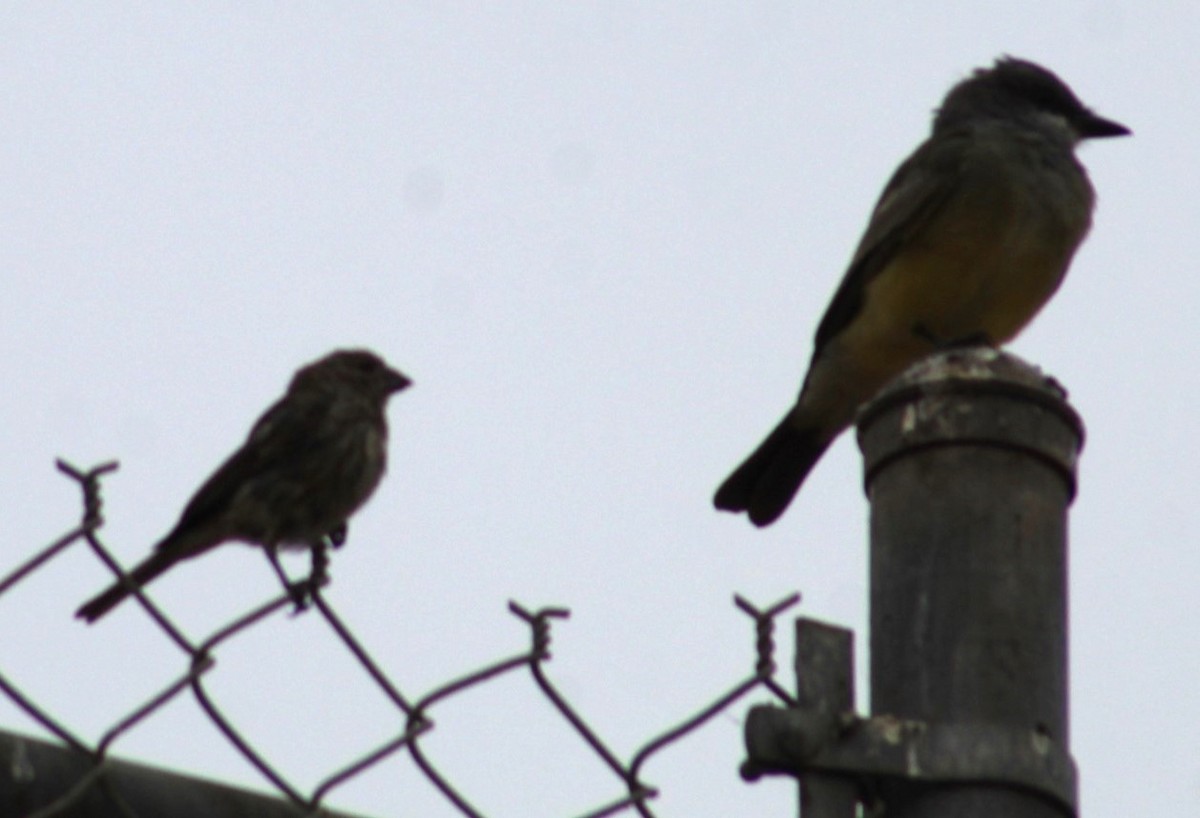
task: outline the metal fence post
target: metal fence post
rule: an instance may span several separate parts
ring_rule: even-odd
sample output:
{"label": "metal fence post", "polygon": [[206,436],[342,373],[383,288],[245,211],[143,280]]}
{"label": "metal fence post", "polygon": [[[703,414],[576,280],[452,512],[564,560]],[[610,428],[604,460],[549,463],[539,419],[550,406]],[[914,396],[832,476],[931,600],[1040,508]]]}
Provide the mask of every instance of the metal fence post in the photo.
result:
{"label": "metal fence post", "polygon": [[[1083,437],[1082,424],[1057,384],[1017,358],[986,348],[938,354],[891,384],[859,417],[859,442],[864,455],[866,491],[870,500],[870,683],[872,712],[931,724],[998,726],[1066,751],[1068,744],[1067,613],[1067,509],[1074,494],[1076,461]],[[947,786],[892,779],[880,790],[888,818],[1063,818],[1060,806],[1007,783],[961,781]],[[1006,750],[980,741],[969,750],[1003,769]]]}

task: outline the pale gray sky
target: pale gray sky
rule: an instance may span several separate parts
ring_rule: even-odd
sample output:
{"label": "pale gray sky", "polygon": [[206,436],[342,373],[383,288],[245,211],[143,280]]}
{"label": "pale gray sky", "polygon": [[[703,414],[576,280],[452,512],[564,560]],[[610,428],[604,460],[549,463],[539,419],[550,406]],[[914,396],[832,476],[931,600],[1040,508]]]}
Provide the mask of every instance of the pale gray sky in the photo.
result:
{"label": "pale gray sky", "polygon": [[[84,465],[119,457],[123,468],[107,480],[105,540],[131,563],[171,526],[186,499],[302,364],[337,346],[370,345],[416,380],[391,406],[393,470],[335,558],[329,598],[410,696],[527,645],[505,602],[571,605],[575,616],[557,627],[552,677],[623,757],[750,671],[752,628],[730,603],[735,590],[764,605],[800,588],[806,613],[857,628],[865,668],[866,514],[857,449],[849,435],[834,446],[784,519],[766,532],[710,508],[711,491],[795,397],[815,327],[886,177],[927,131],[930,113],[951,83],[1006,52],[1053,68],[1098,112],[1133,127],[1134,138],[1089,144],[1081,153],[1100,195],[1094,230],[1057,297],[1012,349],[1063,381],[1089,428],[1072,522],[1072,736],[1086,815],[1195,814],[1200,805],[1197,603],[1196,402],[1198,100],[1200,5],[1008,0],[1004,3],[526,3],[502,4],[25,4],[0,11],[0,186],[4,446],[0,447],[0,507],[9,566],[72,526],[79,512],[76,489],[53,470],[56,455]],[[93,738],[182,668],[176,653],[133,606],[88,629],[70,614],[109,577],[81,547],[0,600],[1,669],[82,734]],[[303,789],[395,731],[388,708],[314,618],[278,618],[223,651],[210,683],[251,739]],[[576,815],[618,797],[621,790],[521,674],[442,706],[425,748],[490,818]],[[647,765],[658,816],[794,815],[794,787],[779,779],[748,787],[739,779],[741,706]],[[172,571],[152,593],[196,637],[276,590],[264,559],[232,546]],[[261,781],[186,697],[118,742],[118,754],[258,788]],[[376,816],[456,814],[401,755],[335,792],[331,805]],[[5,728],[36,731],[18,711],[0,703]]]}

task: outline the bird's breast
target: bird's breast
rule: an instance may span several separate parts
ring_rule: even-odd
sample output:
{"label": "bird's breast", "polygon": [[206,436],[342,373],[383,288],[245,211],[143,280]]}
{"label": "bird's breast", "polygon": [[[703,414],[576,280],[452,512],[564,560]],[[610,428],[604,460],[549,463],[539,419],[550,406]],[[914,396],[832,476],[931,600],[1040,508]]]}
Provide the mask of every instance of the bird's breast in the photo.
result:
{"label": "bird's breast", "polygon": [[926,226],[901,247],[888,265],[867,285],[866,308],[882,333],[908,333],[916,324],[944,343],[985,333],[994,343],[1004,343],[1016,335],[1036,314],[1061,284],[1071,259],[1090,224],[1093,194],[1082,171],[1072,160],[1068,165],[1052,167],[1029,163],[1000,168],[993,162],[963,175],[952,198]]}
{"label": "bird's breast", "polygon": [[1037,313],[1061,283],[1075,251],[1090,226],[1093,193],[1085,175],[1068,152],[1065,163],[1046,165],[1041,154],[1025,153],[1021,162],[983,150],[954,182],[954,192],[925,225],[911,233],[866,283],[859,313],[820,351],[811,368],[802,400],[805,411],[848,422],[854,407],[874,393],[881,385],[934,349],[934,342],[948,344],[984,335],[997,345],[1013,338]]}

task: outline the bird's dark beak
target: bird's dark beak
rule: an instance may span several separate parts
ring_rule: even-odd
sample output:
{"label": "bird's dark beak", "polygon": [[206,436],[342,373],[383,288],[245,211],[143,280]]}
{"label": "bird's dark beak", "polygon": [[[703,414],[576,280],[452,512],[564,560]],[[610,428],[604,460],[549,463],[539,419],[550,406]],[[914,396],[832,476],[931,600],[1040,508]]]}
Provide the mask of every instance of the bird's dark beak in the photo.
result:
{"label": "bird's dark beak", "polygon": [[396,370],[389,370],[387,383],[388,389],[388,393],[393,393],[402,391],[412,384],[412,380]]}
{"label": "bird's dark beak", "polygon": [[1131,135],[1132,131],[1120,123],[1097,116],[1088,111],[1075,123],[1082,137],[1087,138],[1115,137],[1116,136]]}

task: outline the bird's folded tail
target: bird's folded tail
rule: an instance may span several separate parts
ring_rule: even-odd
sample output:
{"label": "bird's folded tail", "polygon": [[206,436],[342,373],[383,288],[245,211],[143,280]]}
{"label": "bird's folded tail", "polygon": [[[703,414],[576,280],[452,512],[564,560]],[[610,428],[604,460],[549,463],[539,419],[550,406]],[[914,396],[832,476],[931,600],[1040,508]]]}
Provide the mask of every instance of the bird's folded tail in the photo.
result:
{"label": "bird's folded tail", "polygon": [[[75,617],[86,620],[90,625],[129,596],[131,592],[125,585],[118,581],[106,590],[80,607]],[[167,550],[155,550],[151,556],[138,565],[129,574],[133,582],[143,587],[174,564],[180,558],[178,554]]]}
{"label": "bird's folded tail", "polygon": [[747,512],[751,522],[760,527],[771,524],[782,514],[792,500],[810,471],[834,438],[816,427],[797,428],[790,412],[756,449],[719,487],[714,498],[715,508],[733,512]]}

